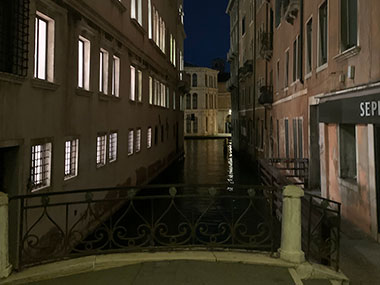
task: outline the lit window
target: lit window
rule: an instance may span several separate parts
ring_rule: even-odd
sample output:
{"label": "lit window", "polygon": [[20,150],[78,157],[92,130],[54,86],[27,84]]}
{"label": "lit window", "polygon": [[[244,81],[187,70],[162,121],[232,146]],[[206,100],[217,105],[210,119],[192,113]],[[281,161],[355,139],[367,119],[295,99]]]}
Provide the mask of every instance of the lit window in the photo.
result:
{"label": "lit window", "polygon": [[137,101],[142,102],[142,71],[138,70],[137,71],[137,85],[136,83],[137,91],[136,89],[137,93]]}
{"label": "lit window", "polygon": [[71,178],[77,176],[78,170],[78,154],[79,142],[78,138],[73,140],[69,140],[65,142],[65,168],[64,179],[66,180]]}
{"label": "lit window", "polygon": [[151,0],[148,0],[148,33],[149,39],[152,39],[153,37],[153,28],[152,24],[153,26],[152,17],[152,7]]}
{"label": "lit window", "polygon": [[141,148],[141,129],[137,129],[136,134],[136,145],[135,150],[136,148],[136,153],[139,152],[140,152]]}
{"label": "lit window", "polygon": [[31,178],[30,176],[31,182],[31,190],[34,191],[50,186],[51,170],[51,143],[41,144],[33,145],[31,151]]}
{"label": "lit window", "polygon": [[149,104],[153,104],[153,81],[152,77],[149,76]]}
{"label": "lit window", "polygon": [[34,77],[39,79],[51,81],[52,82],[54,77],[53,73],[54,67],[54,20],[41,13],[37,11],[37,15],[35,21],[35,39],[34,62]]}
{"label": "lit window", "polygon": [[80,36],[79,38],[78,45],[78,87],[87,90],[89,90],[90,67],[90,42],[86,39]]}
{"label": "lit window", "polygon": [[150,126],[147,131],[147,148],[151,148],[152,144],[152,129]]}
{"label": "lit window", "polygon": [[130,65],[131,77],[130,84],[131,82],[130,99],[134,101],[135,101],[136,85],[135,87],[136,81],[136,71],[135,67],[131,66]]}
{"label": "lit window", "polygon": [[106,163],[106,144],[107,136],[105,135],[100,135],[102,136],[97,136],[97,159],[96,161],[97,167],[101,167],[105,165]]}
{"label": "lit window", "polygon": [[116,161],[117,157],[117,153],[118,139],[118,135],[116,132],[109,134],[109,162],[111,162]]}
{"label": "lit window", "polygon": [[109,93],[108,92],[108,52],[103,49],[100,50],[99,67],[99,91],[105,94]]}
{"label": "lit window", "polygon": [[174,91],[173,92],[173,110],[176,110],[176,95]]}
{"label": "lit window", "polygon": [[134,150],[134,145],[133,147],[134,141],[134,131],[132,130],[130,130],[128,136],[128,155],[132,155]]}
{"label": "lit window", "polygon": [[152,36],[153,40],[158,47],[160,48],[163,53],[165,53],[166,32],[166,25],[162,18],[160,17],[158,12],[153,5],[152,10],[153,17],[152,30]]}
{"label": "lit window", "polygon": [[120,79],[120,60],[117,56],[113,56],[112,73],[112,95],[118,97],[119,97]]}
{"label": "lit window", "polygon": [[142,24],[142,0],[131,0],[131,18],[136,19],[141,26]]}

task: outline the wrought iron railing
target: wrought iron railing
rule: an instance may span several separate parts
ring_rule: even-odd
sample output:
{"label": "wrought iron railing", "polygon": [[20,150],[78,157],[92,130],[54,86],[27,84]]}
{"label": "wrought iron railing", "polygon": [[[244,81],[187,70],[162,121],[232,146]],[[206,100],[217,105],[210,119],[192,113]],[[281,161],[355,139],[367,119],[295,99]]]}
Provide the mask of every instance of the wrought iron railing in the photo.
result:
{"label": "wrought iron railing", "polygon": [[19,268],[68,258],[116,252],[128,252],[160,250],[172,250],[186,248],[265,250],[273,253],[279,247],[279,225],[273,211],[273,188],[262,186],[217,185],[173,186],[166,185],[162,186],[148,186],[143,189],[127,188],[87,190],[19,196],[10,198],[11,207],[20,207],[19,249]]}
{"label": "wrought iron railing", "polygon": [[[307,192],[305,188],[305,196],[301,199],[302,211],[302,246],[306,256],[307,260],[316,262],[333,267],[334,269],[339,270],[340,240],[341,204],[335,201],[324,198]],[[264,185],[274,187],[278,190],[274,192],[273,199],[274,210],[278,219],[282,220],[282,190],[284,186],[295,183],[293,175],[284,175],[284,169],[295,171],[299,169],[290,165],[286,168],[286,163],[292,163],[288,160],[284,159],[273,159],[271,160],[259,160],[259,174]],[[277,163],[281,163],[282,167]]]}

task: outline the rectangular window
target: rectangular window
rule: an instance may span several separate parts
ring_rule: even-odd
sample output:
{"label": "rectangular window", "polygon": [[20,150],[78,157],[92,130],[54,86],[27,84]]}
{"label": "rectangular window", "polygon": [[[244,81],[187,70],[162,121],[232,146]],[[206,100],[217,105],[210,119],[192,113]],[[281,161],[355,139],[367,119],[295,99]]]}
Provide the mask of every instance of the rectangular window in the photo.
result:
{"label": "rectangular window", "polygon": [[46,187],[50,186],[51,182],[51,161],[52,147],[51,143],[41,144],[33,145],[31,149],[31,177],[30,175],[31,183],[31,188],[32,192]]}
{"label": "rectangular window", "polygon": [[307,22],[306,27],[306,74],[310,73],[312,70],[312,34],[313,30],[312,25],[312,19],[311,19]]}
{"label": "rectangular window", "polygon": [[176,110],[176,95],[174,90],[173,93],[173,110]]}
{"label": "rectangular window", "polygon": [[289,81],[289,51],[290,50],[286,51],[285,58],[285,71],[284,86],[285,88],[288,87]]}
{"label": "rectangular window", "polygon": [[297,80],[298,78],[297,79],[298,71],[297,73],[298,61],[298,37],[296,37],[296,39],[293,43],[293,82]]}
{"label": "rectangular window", "polygon": [[285,157],[288,158],[290,157],[290,150],[289,146],[290,148],[289,141],[289,124],[288,119],[285,119]]}
{"label": "rectangular window", "polygon": [[348,49],[357,45],[357,0],[341,0],[341,50],[343,51]]}
{"label": "rectangular window", "polygon": [[130,66],[130,85],[131,83],[130,98],[131,100],[135,101],[136,89],[136,70],[134,66]]}
{"label": "rectangular window", "polygon": [[196,134],[198,133],[198,117],[196,116],[194,116],[193,127],[193,133]]}
{"label": "rectangular window", "polygon": [[152,12],[152,5],[151,0],[148,0],[148,35],[149,39],[152,39],[153,37],[153,29]]}
{"label": "rectangular window", "polygon": [[137,89],[137,101],[142,102],[142,71],[138,70],[137,71],[137,81],[136,85]]}
{"label": "rectangular window", "polygon": [[142,0],[131,0],[131,18],[136,19],[139,24],[142,25]]}
{"label": "rectangular window", "polygon": [[326,63],[327,63],[327,56],[328,50],[327,52],[328,44],[327,46],[328,36],[328,2],[327,0],[320,6],[319,11],[319,51],[318,55],[319,61],[319,66],[321,66]]}
{"label": "rectangular window", "polygon": [[244,35],[246,30],[245,21],[246,23],[245,15],[242,19],[241,26],[242,24],[241,29],[242,27],[242,35]]}
{"label": "rectangular window", "polygon": [[78,45],[78,87],[87,90],[89,90],[90,73],[90,41],[80,36],[79,38]]}
{"label": "rectangular window", "polygon": [[278,59],[276,66],[276,91],[280,90],[279,89],[280,83],[280,62]]}
{"label": "rectangular window", "polygon": [[34,77],[45,80],[46,79],[47,59],[47,54],[48,46],[47,48],[48,32],[48,22],[45,20],[37,16],[35,22],[35,56]]}
{"label": "rectangular window", "polygon": [[97,167],[101,167],[105,165],[106,163],[106,146],[107,136],[105,135],[98,135],[97,138],[97,154],[96,161]]}
{"label": "rectangular window", "polygon": [[75,140],[71,140],[65,141],[65,168],[64,179],[66,180],[71,178],[77,176],[78,170],[78,158],[79,140],[77,139],[73,139]]}
{"label": "rectangular window", "polygon": [[134,151],[134,131],[132,130],[130,130],[128,134],[128,155],[132,155]]}
{"label": "rectangular window", "polygon": [[340,177],[346,179],[356,179],[357,175],[356,156],[356,126],[352,124],[340,124],[339,127],[339,144],[340,166]]}
{"label": "rectangular window", "polygon": [[153,104],[153,79],[150,75],[149,78],[149,104]]}
{"label": "rectangular window", "polygon": [[136,152],[137,153],[141,151],[141,129],[137,129],[136,134],[136,142],[135,146]]}
{"label": "rectangular window", "polygon": [[34,77],[43,80],[47,80],[53,83],[54,77],[54,28],[55,23],[54,20],[43,14],[38,11],[36,13],[37,15],[35,21],[35,39],[34,62]]}
{"label": "rectangular window", "polygon": [[187,115],[185,122],[186,124],[186,133],[190,134],[191,132],[191,115]]}
{"label": "rectangular window", "polygon": [[147,147],[148,149],[151,148],[152,144],[152,128],[150,127],[148,127],[147,132]]}
{"label": "rectangular window", "polygon": [[103,49],[101,49],[99,55],[100,53],[99,62],[99,92],[106,94],[108,93],[108,52]]}
{"label": "rectangular window", "polygon": [[120,60],[117,56],[113,56],[112,71],[112,95],[116,97],[119,97],[120,79]]}
{"label": "rectangular window", "polygon": [[109,162],[113,162],[117,160],[117,156],[118,138],[118,133],[116,132],[109,134]]}

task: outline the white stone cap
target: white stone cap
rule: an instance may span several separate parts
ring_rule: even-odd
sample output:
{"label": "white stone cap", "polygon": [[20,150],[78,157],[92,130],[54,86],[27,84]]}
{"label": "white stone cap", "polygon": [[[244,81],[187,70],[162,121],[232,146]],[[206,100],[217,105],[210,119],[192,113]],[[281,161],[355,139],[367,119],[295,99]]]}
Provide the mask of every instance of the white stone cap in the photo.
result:
{"label": "white stone cap", "polygon": [[304,196],[304,191],[299,186],[293,185],[288,185],[290,186],[286,186],[283,191],[283,195],[284,197],[299,198]]}
{"label": "white stone cap", "polygon": [[8,195],[2,192],[0,192],[0,206],[7,205],[8,205]]}

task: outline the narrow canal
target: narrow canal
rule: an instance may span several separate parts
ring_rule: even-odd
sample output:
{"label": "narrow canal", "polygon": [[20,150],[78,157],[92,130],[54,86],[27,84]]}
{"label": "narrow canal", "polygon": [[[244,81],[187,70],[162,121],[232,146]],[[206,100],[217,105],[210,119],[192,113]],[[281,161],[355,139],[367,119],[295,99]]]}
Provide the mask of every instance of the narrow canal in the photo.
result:
{"label": "narrow canal", "polygon": [[161,174],[158,178],[153,181],[152,184],[232,184],[249,185],[258,184],[259,180],[256,167],[254,163],[246,161],[232,154],[232,144],[230,139],[225,147],[225,139],[190,139],[185,141],[185,155],[184,159],[175,163]]}

